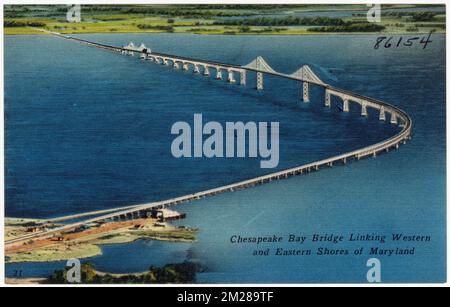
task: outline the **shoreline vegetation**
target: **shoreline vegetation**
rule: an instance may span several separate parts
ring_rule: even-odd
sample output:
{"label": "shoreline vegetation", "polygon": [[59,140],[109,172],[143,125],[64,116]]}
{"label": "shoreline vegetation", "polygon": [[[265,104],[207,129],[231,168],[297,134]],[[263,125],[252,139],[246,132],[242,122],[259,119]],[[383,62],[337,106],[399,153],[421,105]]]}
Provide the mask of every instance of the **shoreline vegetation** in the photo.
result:
{"label": "shoreline vegetation", "polygon": [[[197,273],[205,271],[203,267],[196,263],[186,261],[181,263],[169,264],[162,267],[156,267],[152,266],[145,272],[140,273],[120,274],[106,273],[97,271],[94,265],[90,263],[85,263],[81,265],[81,277],[80,284],[180,284],[195,283]],[[35,278],[6,278],[5,283],[10,285],[43,284],[73,284],[68,281],[67,277],[68,269],[57,270],[51,275],[47,277]]]}
{"label": "shoreline vegetation", "polygon": [[[297,35],[385,33],[394,34],[417,33],[445,33],[445,7],[437,5],[382,5],[382,16],[381,23],[369,23],[366,18],[367,7],[363,5],[82,5],[81,10],[81,23],[70,23],[65,20],[67,9],[66,5],[4,5],[4,34],[9,35],[47,35],[33,28],[41,28],[66,34],[99,33],[187,33],[205,35]],[[343,16],[332,12],[349,12]]]}
{"label": "shoreline vegetation", "polygon": [[[121,222],[112,222],[101,225],[92,225],[84,229],[80,229],[64,235],[64,237],[41,240],[8,249],[5,250],[5,263],[33,262],[45,262],[60,261],[75,258],[82,259],[97,256],[102,254],[101,245],[108,244],[120,244],[129,243],[139,240],[154,240],[176,242],[195,242],[198,229],[189,228],[182,226],[174,226],[167,223],[161,223],[152,218],[147,218]],[[43,222],[39,220],[17,219],[5,218],[5,239],[10,239],[27,233],[33,225],[37,225]],[[57,227],[56,223],[55,225],[46,225],[47,228]]]}
{"label": "shoreline vegetation", "polygon": [[[86,284],[169,284],[179,284],[194,283],[196,280],[196,274],[204,269],[198,264],[186,261],[184,263],[168,264],[162,267],[157,267],[151,266],[147,272],[131,274],[117,274],[103,273],[96,270],[94,265],[87,263],[81,265],[81,283]],[[68,284],[67,277],[67,269],[55,271],[51,276],[40,282],[44,284]]]}

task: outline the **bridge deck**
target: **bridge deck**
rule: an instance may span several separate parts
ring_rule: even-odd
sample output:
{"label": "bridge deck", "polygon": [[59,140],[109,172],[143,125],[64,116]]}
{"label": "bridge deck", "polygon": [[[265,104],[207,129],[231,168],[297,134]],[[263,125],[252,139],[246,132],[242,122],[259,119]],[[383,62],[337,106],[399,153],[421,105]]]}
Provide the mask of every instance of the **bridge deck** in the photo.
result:
{"label": "bridge deck", "polygon": [[[31,234],[19,237],[5,242],[6,245],[11,245],[39,238],[48,238],[55,234],[74,229],[87,224],[111,219],[118,216],[122,216],[145,210],[178,204],[222,193],[243,189],[262,184],[275,180],[282,179],[316,170],[324,166],[331,166],[333,163],[341,161],[345,163],[348,160],[353,158],[358,159],[366,157],[391,148],[396,147],[405,142],[411,137],[412,121],[408,114],[402,110],[388,103],[345,90],[334,87],[326,84],[315,84],[324,88],[352,98],[367,101],[373,108],[380,109],[383,107],[387,112],[395,112],[403,122],[402,129],[398,134],[390,138],[369,146],[349,152],[281,171],[243,181],[238,182],[212,189],[161,201],[145,204],[124,207],[108,210],[88,212],[67,217],[56,218],[50,221],[62,221],[75,218],[94,215],[100,213],[106,213],[99,216],[83,221],[66,225],[46,231]],[[258,70],[245,68],[241,66],[223,63],[195,59],[153,52],[150,55],[173,58],[181,60],[199,62],[210,65],[239,69],[244,69],[259,72]],[[124,51],[131,51],[127,49],[96,43],[51,32],[52,34],[65,39],[73,40],[100,48],[119,52]],[[270,74],[280,77],[300,81],[303,79],[275,72]],[[264,74],[269,72],[262,71]]]}

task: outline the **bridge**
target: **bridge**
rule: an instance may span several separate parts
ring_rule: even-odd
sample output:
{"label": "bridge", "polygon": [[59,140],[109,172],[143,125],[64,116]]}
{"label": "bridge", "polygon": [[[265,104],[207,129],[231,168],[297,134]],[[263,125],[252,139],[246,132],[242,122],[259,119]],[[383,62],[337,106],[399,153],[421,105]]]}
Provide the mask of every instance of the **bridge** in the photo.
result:
{"label": "bridge", "polygon": [[332,167],[336,164],[345,164],[352,160],[359,160],[366,157],[375,157],[380,153],[395,149],[410,140],[412,131],[412,120],[407,113],[395,106],[382,101],[328,85],[319,78],[307,64],[303,66],[291,74],[286,74],[275,71],[262,57],[258,57],[248,64],[243,66],[154,52],[143,44],[136,47],[132,42],[125,46],[119,47],[102,44],[49,31],[43,30],[54,36],[86,45],[130,56],[138,55],[141,60],[172,67],[198,74],[203,74],[206,78],[215,72],[215,79],[222,80],[225,71],[227,83],[237,83],[236,78],[239,78],[239,84],[243,86],[247,85],[247,73],[256,73],[256,90],[264,90],[264,75],[270,75],[296,81],[301,84],[303,103],[310,103],[310,86],[316,86],[324,89],[324,107],[332,107],[332,96],[337,97],[339,106],[342,112],[349,112],[351,103],[360,109],[361,116],[368,116],[368,108],[376,111],[380,121],[387,121],[392,125],[399,125],[402,130],[392,137],[372,145],[349,152],[299,166],[250,179],[203,191],[174,198],[150,203],[104,210],[82,213],[48,220],[47,223],[53,223],[77,219],[84,217],[95,216],[86,220],[67,224],[62,226],[14,238],[5,242],[6,248],[23,244],[31,240],[44,239],[49,238],[91,223],[114,221],[143,217],[151,210],[179,204],[219,194],[248,188],[278,180],[309,173],[325,167]]}

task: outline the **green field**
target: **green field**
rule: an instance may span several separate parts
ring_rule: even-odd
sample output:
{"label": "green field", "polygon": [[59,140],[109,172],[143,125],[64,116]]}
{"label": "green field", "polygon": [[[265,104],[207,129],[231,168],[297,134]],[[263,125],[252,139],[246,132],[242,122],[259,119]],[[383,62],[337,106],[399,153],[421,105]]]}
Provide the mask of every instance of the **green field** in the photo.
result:
{"label": "green field", "polygon": [[[32,28],[39,27],[65,34],[88,33],[155,33],[159,32],[204,34],[215,35],[297,35],[335,33],[343,34],[350,33],[384,32],[389,33],[424,33],[432,31],[445,33],[445,15],[434,12],[429,7],[416,7],[416,11],[409,13],[401,10],[405,5],[389,6],[390,13],[382,17],[382,22],[376,25],[368,23],[363,14],[359,10],[368,10],[364,5],[297,5],[293,6],[281,5],[258,5],[254,6],[246,5],[142,5],[112,5],[82,6],[82,18],[80,23],[70,23],[65,20],[65,14],[67,7],[58,5],[48,6],[12,6],[5,6],[4,33],[9,35],[32,34],[44,34]],[[330,17],[319,17],[311,18],[305,17],[293,18],[294,13],[305,12],[339,11],[355,12],[353,16],[344,18]]]}

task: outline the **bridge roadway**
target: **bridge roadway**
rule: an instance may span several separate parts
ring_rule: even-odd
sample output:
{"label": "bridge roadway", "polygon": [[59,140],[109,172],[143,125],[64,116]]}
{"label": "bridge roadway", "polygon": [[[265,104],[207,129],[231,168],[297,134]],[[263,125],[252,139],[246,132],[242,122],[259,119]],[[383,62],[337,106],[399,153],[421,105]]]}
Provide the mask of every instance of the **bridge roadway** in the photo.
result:
{"label": "bridge roadway", "polygon": [[[359,103],[363,103],[368,107],[380,110],[380,120],[382,111],[384,121],[384,112],[390,113],[395,115],[395,122],[391,118],[391,123],[396,124],[398,119],[400,121],[401,131],[392,137],[372,145],[363,148],[299,166],[250,179],[203,191],[161,201],[138,205],[83,213],[49,220],[55,222],[99,214],[101,215],[86,220],[35,233],[28,234],[5,242],[6,247],[23,243],[30,240],[50,238],[57,234],[66,232],[88,224],[110,220],[118,217],[122,217],[126,218],[140,212],[157,208],[179,204],[226,192],[230,192],[255,186],[270,182],[274,180],[278,180],[319,170],[322,167],[332,167],[334,163],[340,163],[345,164],[352,159],[360,160],[362,158],[370,156],[376,157],[378,153],[392,149],[398,148],[401,144],[405,144],[411,137],[412,129],[412,122],[410,116],[405,112],[397,107],[382,101],[324,84],[315,83],[317,85],[325,88],[326,93],[332,94]],[[51,32],[51,34],[61,37],[65,39],[74,40],[100,48],[119,52],[131,50],[118,47],[100,44]],[[152,55],[158,55],[216,65],[223,67],[227,66],[243,70],[243,66],[239,66],[208,61],[198,60],[159,53],[152,53]],[[285,78],[303,81],[302,79],[279,73],[270,73],[270,74]],[[309,80],[304,82],[313,83]],[[252,69],[251,70],[258,72],[258,70]],[[261,72],[268,73],[266,70]]]}
{"label": "bridge roadway", "polygon": [[[215,61],[205,60],[201,60],[189,57],[170,55],[170,54],[154,52],[151,52],[146,54],[156,57],[171,59],[181,62],[198,63],[204,66],[204,65],[226,69],[233,69],[240,70],[244,69],[250,71],[257,72],[261,72],[275,76],[288,79],[299,81],[303,81],[303,79],[298,77],[294,77],[290,75],[281,73],[275,72],[262,71],[257,69],[244,67],[238,65],[219,62]],[[96,47],[103,49],[106,49],[111,51],[120,52],[124,51],[129,52],[134,52],[138,53],[138,51],[134,49],[129,49],[122,47],[117,47],[98,43],[82,39],[69,36],[62,35],[54,32],[50,32],[51,34],[67,39],[90,45]],[[310,83],[322,86],[322,84],[317,83],[313,81],[307,81]]]}

